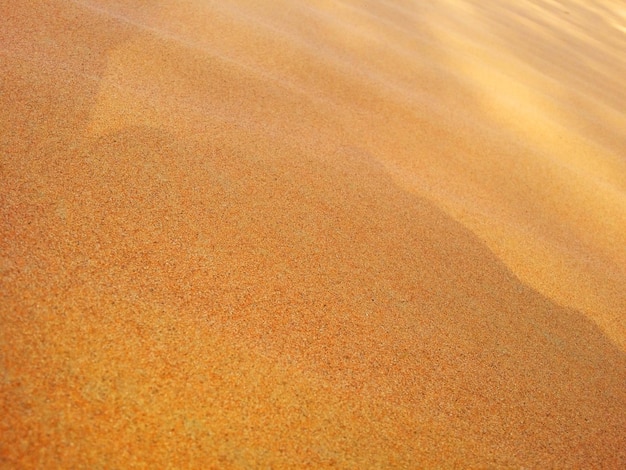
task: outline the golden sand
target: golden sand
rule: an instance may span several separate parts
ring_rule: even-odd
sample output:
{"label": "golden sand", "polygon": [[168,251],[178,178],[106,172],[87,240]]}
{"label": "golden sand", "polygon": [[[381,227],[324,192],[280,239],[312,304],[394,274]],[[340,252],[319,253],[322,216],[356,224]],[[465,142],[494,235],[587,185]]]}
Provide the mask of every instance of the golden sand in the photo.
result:
{"label": "golden sand", "polygon": [[42,0],[0,4],[0,468],[493,468],[625,468],[626,462],[626,9],[622,1],[404,0],[216,1]]}

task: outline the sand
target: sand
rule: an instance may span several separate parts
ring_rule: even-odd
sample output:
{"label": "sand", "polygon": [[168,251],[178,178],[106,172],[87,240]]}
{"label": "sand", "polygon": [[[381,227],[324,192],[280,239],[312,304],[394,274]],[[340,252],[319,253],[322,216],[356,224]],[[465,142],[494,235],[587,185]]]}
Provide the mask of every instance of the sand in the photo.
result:
{"label": "sand", "polygon": [[625,468],[626,464],[626,9],[620,1],[406,0],[214,1],[42,0],[0,4],[0,468]]}

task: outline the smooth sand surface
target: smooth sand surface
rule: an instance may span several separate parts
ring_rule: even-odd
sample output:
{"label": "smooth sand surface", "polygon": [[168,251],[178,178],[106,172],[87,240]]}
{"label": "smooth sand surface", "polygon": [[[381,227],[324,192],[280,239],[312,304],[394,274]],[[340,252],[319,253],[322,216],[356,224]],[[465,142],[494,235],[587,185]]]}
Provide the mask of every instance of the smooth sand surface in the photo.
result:
{"label": "smooth sand surface", "polygon": [[3,0],[0,11],[0,468],[626,468],[626,10],[618,0],[437,0],[181,1],[135,0]]}

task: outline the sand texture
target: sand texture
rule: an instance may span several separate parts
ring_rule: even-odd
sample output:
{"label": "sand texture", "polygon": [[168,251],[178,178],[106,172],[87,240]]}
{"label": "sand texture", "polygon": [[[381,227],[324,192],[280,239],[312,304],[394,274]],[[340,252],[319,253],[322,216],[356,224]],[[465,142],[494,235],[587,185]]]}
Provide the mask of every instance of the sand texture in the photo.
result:
{"label": "sand texture", "polygon": [[227,0],[0,0],[0,468],[218,468],[615,468],[626,468],[626,7],[618,0]]}

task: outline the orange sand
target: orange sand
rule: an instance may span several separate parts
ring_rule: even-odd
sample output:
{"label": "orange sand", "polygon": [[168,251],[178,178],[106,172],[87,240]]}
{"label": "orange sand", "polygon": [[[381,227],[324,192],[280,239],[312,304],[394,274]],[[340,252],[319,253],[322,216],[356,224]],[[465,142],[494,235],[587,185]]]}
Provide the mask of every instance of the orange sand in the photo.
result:
{"label": "orange sand", "polygon": [[408,468],[439,467],[626,468],[626,8],[622,1],[412,0],[277,1],[9,0],[0,2],[0,460],[1,468]]}

